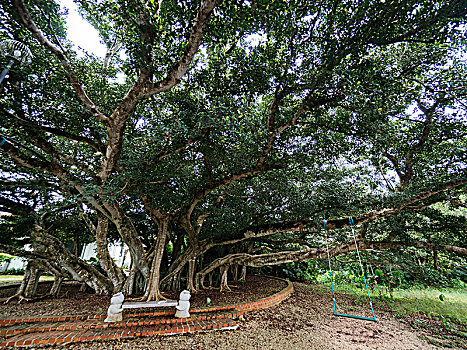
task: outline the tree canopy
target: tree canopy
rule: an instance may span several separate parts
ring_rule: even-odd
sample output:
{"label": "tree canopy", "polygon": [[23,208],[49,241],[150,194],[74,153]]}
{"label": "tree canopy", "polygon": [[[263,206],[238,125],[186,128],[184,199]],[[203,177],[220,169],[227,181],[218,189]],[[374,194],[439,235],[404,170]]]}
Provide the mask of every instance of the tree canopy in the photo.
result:
{"label": "tree canopy", "polygon": [[[88,284],[99,293],[142,291],[146,300],[159,299],[161,289],[177,286],[184,275],[190,291],[204,286],[204,276],[219,272],[224,289],[230,272],[241,266],[263,266],[324,257],[322,220],[326,218],[328,230],[337,230],[331,256],[354,251],[342,229],[349,227],[349,215],[359,227],[359,249],[393,249],[411,246],[432,250],[443,249],[463,255],[467,254],[466,227],[467,142],[465,22],[467,11],[466,1],[211,1],[129,0],[77,1],[83,17],[95,27],[108,50],[104,60],[89,53],[77,56],[66,36],[66,16],[53,0],[1,2],[0,39],[15,39],[29,46],[34,56],[31,66],[14,68],[0,88],[1,175],[0,210],[14,215],[2,218],[0,251],[26,256],[36,262],[36,270],[52,269],[57,276],[69,275]],[[100,267],[96,269],[73,254],[63,242],[96,239]],[[133,262],[128,277],[112,261],[106,246],[109,239],[119,239],[128,245]],[[32,243],[33,251],[22,250],[23,243]],[[447,203],[461,213],[445,210]]]}

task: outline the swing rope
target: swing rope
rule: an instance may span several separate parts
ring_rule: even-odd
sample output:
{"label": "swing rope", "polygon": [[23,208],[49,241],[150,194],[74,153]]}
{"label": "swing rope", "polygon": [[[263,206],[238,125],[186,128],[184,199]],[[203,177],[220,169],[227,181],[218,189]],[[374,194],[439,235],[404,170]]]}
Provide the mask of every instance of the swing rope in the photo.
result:
{"label": "swing rope", "polygon": [[349,217],[350,227],[351,225],[352,234],[355,244],[356,250],[364,281],[373,317],[373,318],[366,317],[346,314],[337,313],[337,309],[334,290],[333,285],[333,273],[331,265],[331,261],[330,257],[328,240],[327,233],[326,224],[326,220],[323,220],[324,226],[326,244],[327,252],[329,267],[329,271],[331,279],[331,285],[333,301],[334,315],[339,316],[352,318],[373,321],[377,322],[374,311],[370,295],[369,290],[364,271],[361,259],[359,252],[358,246],[354,229],[354,222],[352,217]]}
{"label": "swing rope", "polygon": [[334,312],[335,316],[337,313],[337,309],[336,304],[335,295],[333,287],[333,273],[331,265],[331,261],[330,257],[328,241],[326,225],[326,220],[323,220],[324,226],[325,237],[327,252],[329,268],[329,272],[331,280],[331,285],[333,302]]}

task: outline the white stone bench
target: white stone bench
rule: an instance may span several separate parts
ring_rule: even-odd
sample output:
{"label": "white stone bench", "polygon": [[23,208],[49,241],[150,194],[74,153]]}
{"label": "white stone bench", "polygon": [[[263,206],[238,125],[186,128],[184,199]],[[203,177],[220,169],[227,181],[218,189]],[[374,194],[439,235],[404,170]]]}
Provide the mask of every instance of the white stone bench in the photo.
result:
{"label": "white stone bench", "polygon": [[174,300],[164,300],[160,301],[140,302],[124,302],[122,305],[122,309],[130,309],[147,308],[168,307],[173,307],[178,305],[178,301]]}
{"label": "white stone bench", "polygon": [[124,302],[124,296],[122,293],[118,293],[112,296],[111,300],[111,304],[108,308],[107,317],[103,322],[121,322],[123,319],[123,310],[126,309],[152,308],[163,307],[175,307],[176,309],[175,317],[182,318],[186,318],[190,317],[189,312],[190,303],[189,300],[191,296],[189,291],[183,290],[180,295],[180,301],[172,300],[167,300],[144,302]]}

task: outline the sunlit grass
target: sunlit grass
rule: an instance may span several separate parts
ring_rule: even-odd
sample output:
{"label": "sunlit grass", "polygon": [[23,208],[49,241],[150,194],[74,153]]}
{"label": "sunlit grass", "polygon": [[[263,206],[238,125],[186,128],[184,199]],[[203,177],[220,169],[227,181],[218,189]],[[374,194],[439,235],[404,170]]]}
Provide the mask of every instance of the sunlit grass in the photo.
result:
{"label": "sunlit grass", "polygon": [[[23,278],[23,275],[0,275],[0,284],[3,282],[21,282]],[[53,276],[49,276],[45,275],[40,277],[40,281],[53,281],[54,279],[54,277]]]}
{"label": "sunlit grass", "polygon": [[[386,302],[390,304],[392,310],[396,312],[398,316],[404,316],[411,314],[423,313],[432,317],[441,317],[450,319],[455,322],[467,325],[467,289],[458,289],[448,288],[442,289],[432,288],[418,289],[412,288],[410,289],[397,289],[393,291],[393,298],[391,299],[387,293],[383,292],[381,297],[377,291],[370,291],[370,295],[373,300]],[[335,292],[349,294],[359,298],[367,298],[366,290],[362,289],[346,284],[333,285]],[[331,288],[330,284],[324,283],[331,293]]]}
{"label": "sunlit grass", "polygon": [[396,290],[394,293],[394,301],[392,304],[396,312],[403,313],[413,313],[422,312],[431,316],[440,316],[447,317],[456,322],[467,325],[467,290],[459,289],[440,289],[428,288],[421,290],[416,289],[404,290]]}

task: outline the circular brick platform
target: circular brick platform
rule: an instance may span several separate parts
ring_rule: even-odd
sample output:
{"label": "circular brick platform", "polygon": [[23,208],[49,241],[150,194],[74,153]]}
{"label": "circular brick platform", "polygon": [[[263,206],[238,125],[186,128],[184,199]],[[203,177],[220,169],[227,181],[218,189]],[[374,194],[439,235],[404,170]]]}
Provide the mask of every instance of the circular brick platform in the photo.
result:
{"label": "circular brick platform", "polygon": [[196,308],[190,310],[191,318],[181,319],[174,318],[174,311],[170,310],[141,313],[129,313],[124,315],[124,321],[116,323],[104,323],[105,315],[52,317],[0,320],[0,347],[13,346],[21,347],[42,344],[55,344],[73,342],[79,342],[132,337],[179,334],[190,332],[226,329],[236,329],[238,317],[247,312],[272,306],[278,304],[293,293],[293,287],[292,282],[280,279],[288,284],[284,289],[273,295],[253,302],[216,307]]}

